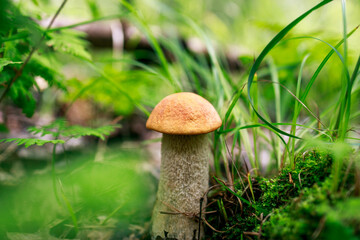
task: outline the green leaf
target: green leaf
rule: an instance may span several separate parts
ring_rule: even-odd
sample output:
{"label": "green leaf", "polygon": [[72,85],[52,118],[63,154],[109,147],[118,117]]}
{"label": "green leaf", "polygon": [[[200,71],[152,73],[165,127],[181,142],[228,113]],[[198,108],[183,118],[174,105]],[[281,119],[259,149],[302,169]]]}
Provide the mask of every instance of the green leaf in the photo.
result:
{"label": "green leaf", "polygon": [[53,137],[57,137],[61,136],[69,138],[78,138],[84,136],[94,136],[104,140],[106,135],[108,135],[116,129],[120,127],[120,125],[108,125],[95,128],[86,127],[77,125],[69,126],[68,125],[67,121],[63,120],[64,119],[59,119],[48,125],[40,127],[32,127],[28,128],[28,131],[33,134],[39,134],[42,136],[48,135],[52,135]]}
{"label": "green leaf", "polygon": [[267,45],[262,51],[254,63],[251,69],[248,79],[248,98],[253,109],[257,116],[274,131],[287,136],[299,139],[299,137],[293,135],[281,130],[273,125],[257,112],[253,104],[253,101],[251,95],[251,88],[253,81],[254,78],[259,68],[261,63],[269,52],[284,38],[287,33],[305,18],[311,13],[316,10],[325,5],[331,2],[333,0],[324,0],[297,18],[278,33]]}
{"label": "green leaf", "polygon": [[0,58],[0,72],[2,71],[5,66],[12,64],[21,64],[21,62],[14,62],[9,59],[5,58]]}
{"label": "green leaf", "polygon": [[43,146],[43,145],[48,143],[55,144],[63,144],[66,142],[63,140],[49,140],[30,138],[8,138],[4,139],[0,139],[0,143],[5,143],[14,142],[18,144],[16,145],[25,145],[26,149],[27,148],[34,145]]}
{"label": "green leaf", "polygon": [[31,44],[36,44],[42,35],[42,31],[38,23],[37,23],[28,16],[23,15],[17,7],[18,3],[12,3],[15,1],[5,0],[0,0],[0,35],[4,36],[8,36],[8,33],[13,32],[17,32],[18,29],[24,29],[28,30],[29,34],[29,40]]}
{"label": "green leaf", "polygon": [[25,68],[23,74],[27,74],[33,76],[40,76],[45,80],[48,82],[49,86],[53,86],[53,85],[62,90],[66,91],[66,86],[62,83],[63,77],[63,76],[58,67],[56,62],[53,61],[57,59],[51,59],[51,56],[49,56],[44,54],[38,55],[40,54],[34,54],[31,60]]}
{"label": "green leaf", "polygon": [[31,87],[33,86],[34,80],[31,76],[27,75],[22,75],[22,76],[18,78],[18,80],[14,82],[14,83],[10,89],[9,94],[10,97],[14,102],[17,106],[21,107],[23,112],[27,117],[31,117],[34,113],[36,106],[36,101],[30,90]]}
{"label": "green leaf", "polygon": [[90,128],[77,125],[75,126],[71,126],[69,127],[60,134],[66,137],[77,138],[84,136],[94,136],[104,140],[105,136],[108,135],[115,130],[115,127],[111,125],[107,126],[103,126],[98,128]]}
{"label": "green leaf", "polygon": [[[305,102],[305,100],[314,82],[321,71],[330,58],[336,50],[338,48],[343,44],[345,39],[343,39],[337,43],[334,47],[331,47],[331,49],[324,59],[322,61],[312,76],[309,82],[306,86],[304,93],[302,94],[300,99],[301,99],[302,102]],[[348,33],[347,38],[348,38],[357,30],[359,26],[358,26],[352,30],[352,31]],[[338,54],[339,58],[340,57],[339,55],[341,54]]]}
{"label": "green leaf", "polygon": [[91,60],[91,56],[87,50],[86,49],[87,41],[83,40],[84,34],[70,29],[64,29],[59,32],[50,32],[46,34],[52,39],[46,43],[50,46],[54,48],[54,50],[75,56],[83,59],[90,60]]}
{"label": "green leaf", "polygon": [[241,195],[235,192],[227,186],[221,181],[214,176],[213,177],[216,181],[217,182],[222,186],[228,191],[237,197],[245,203],[251,207],[252,207],[257,210],[264,212],[266,212],[263,209],[258,206],[254,204],[252,204],[247,200],[241,196],[239,196]]}
{"label": "green leaf", "polygon": [[37,0],[30,0],[32,1],[34,5],[39,6],[39,4]]}

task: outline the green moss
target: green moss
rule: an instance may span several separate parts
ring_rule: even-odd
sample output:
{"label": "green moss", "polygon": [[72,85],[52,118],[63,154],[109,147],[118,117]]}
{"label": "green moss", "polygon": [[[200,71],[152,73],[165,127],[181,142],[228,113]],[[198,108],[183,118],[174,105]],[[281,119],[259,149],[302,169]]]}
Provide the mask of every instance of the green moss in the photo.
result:
{"label": "green moss", "polygon": [[299,197],[295,199],[292,203],[276,210],[268,221],[264,223],[262,235],[264,239],[278,239],[297,240],[313,238],[314,239],[360,239],[360,198],[353,198],[346,201],[346,195],[341,193],[335,194],[330,194],[331,186],[331,178],[329,178],[319,186],[317,184],[311,188],[305,189]]}
{"label": "green moss", "polygon": [[[332,158],[328,154],[316,151],[310,151],[297,157],[295,169],[287,167],[281,170],[277,176],[271,179],[263,178],[252,178],[255,200],[251,205],[242,200],[242,207],[236,203],[236,198],[224,190],[217,192],[210,202],[217,198],[221,198],[224,203],[224,208],[228,217],[227,223],[213,204],[212,210],[217,210],[217,214],[210,215],[207,219],[211,226],[222,232],[215,232],[208,228],[206,239],[258,239],[261,232],[261,239],[291,240],[312,239],[324,239],[329,240],[342,239],[351,240],[360,239],[360,197],[354,197],[356,191],[347,186],[354,186],[355,175],[353,173],[355,169],[344,165],[340,171],[344,189],[351,189],[346,192],[340,189],[336,192],[333,191]],[[234,188],[236,192],[248,201],[252,201],[252,196],[249,189],[243,190],[243,185],[239,184]],[[248,178],[244,178],[245,186]]]}
{"label": "green moss", "polygon": [[269,211],[265,214],[267,214],[273,209],[288,203],[292,198],[299,196],[302,189],[313,186],[316,183],[322,182],[330,175],[332,159],[329,155],[315,151],[311,151],[297,157],[295,169],[291,169],[289,166],[282,169],[278,176],[272,179],[268,179],[264,178],[259,181],[262,193],[260,206],[264,209]]}
{"label": "green moss", "polygon": [[324,214],[317,211],[318,205],[319,204],[327,202],[327,197],[324,193],[322,188],[316,185],[311,189],[305,189],[301,195],[290,204],[284,207],[275,210],[269,220],[263,224],[263,237],[266,239],[304,239],[315,234],[316,230],[321,222],[323,221]]}
{"label": "green moss", "polygon": [[[226,223],[219,213],[208,216],[207,220],[211,226],[222,232],[215,232],[209,228],[207,231],[208,239],[239,239],[247,237],[256,237],[255,233],[259,232],[266,217],[271,213],[271,219],[277,219],[274,217],[279,214],[280,210],[276,210],[290,203],[294,198],[303,196],[305,191],[315,185],[320,184],[327,179],[331,172],[332,158],[327,154],[316,151],[309,151],[297,157],[295,170],[287,166],[279,172],[278,176],[271,179],[263,178],[252,178],[252,183],[254,191],[255,201],[252,205],[247,204],[243,201],[241,206],[235,204],[236,199],[227,192],[215,195],[214,199],[210,198],[209,202],[215,199],[221,198],[225,203],[225,209],[229,218]],[[293,225],[289,225],[280,235],[288,230],[289,232],[293,228],[299,229],[299,233],[304,232],[304,235],[308,234],[307,221],[294,221]],[[252,196],[249,189],[243,190],[243,186],[239,183],[234,189],[243,196]],[[308,214],[311,219],[318,222],[321,216],[313,216],[318,218],[312,218],[312,208],[304,208],[304,215]],[[280,221],[287,221],[287,218],[279,218],[278,226],[286,226]],[[206,211],[215,211],[222,212],[213,205]],[[272,229],[268,223],[266,231]],[[266,232],[270,238],[272,237]],[[246,178],[242,181],[247,181]]]}

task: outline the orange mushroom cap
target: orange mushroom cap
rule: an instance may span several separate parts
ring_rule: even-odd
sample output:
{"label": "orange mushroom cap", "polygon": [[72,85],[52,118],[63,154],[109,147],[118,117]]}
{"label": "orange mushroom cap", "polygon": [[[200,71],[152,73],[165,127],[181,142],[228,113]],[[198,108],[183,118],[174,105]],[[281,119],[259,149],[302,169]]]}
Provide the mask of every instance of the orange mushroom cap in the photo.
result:
{"label": "orange mushroom cap", "polygon": [[148,119],[146,125],[147,128],[163,133],[177,135],[193,135],[209,133],[219,128],[222,124],[222,122],[214,107],[204,98],[196,94],[188,92],[183,92],[181,93],[176,93],[168,96],[159,102],[153,110]]}

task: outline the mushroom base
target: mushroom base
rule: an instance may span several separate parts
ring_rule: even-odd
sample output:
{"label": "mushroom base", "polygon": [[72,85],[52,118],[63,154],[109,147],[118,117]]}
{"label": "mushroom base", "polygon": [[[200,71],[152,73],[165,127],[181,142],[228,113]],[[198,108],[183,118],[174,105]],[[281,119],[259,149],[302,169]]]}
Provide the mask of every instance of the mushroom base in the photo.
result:
{"label": "mushroom base", "polygon": [[[173,135],[163,134],[162,143],[162,159],[159,185],[157,194],[157,198],[153,212],[152,221],[152,239],[168,239],[189,240],[198,239],[199,224],[198,219],[200,211],[200,199],[204,197],[202,206],[206,206],[206,198],[205,193],[208,189],[209,175],[209,167],[210,151],[207,134],[197,135]],[[200,225],[200,229],[201,239],[204,235],[203,227]]]}

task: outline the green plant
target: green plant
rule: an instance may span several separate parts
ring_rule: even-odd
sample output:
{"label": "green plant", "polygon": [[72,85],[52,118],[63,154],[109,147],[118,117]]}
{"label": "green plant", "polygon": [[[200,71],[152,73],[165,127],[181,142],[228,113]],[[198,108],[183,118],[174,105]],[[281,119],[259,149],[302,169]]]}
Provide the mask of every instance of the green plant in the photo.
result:
{"label": "green plant", "polygon": [[[2,72],[0,81],[4,84],[1,85],[4,90],[1,95],[0,102],[2,102],[7,96],[18,106],[22,108],[27,117],[31,117],[34,113],[36,105],[36,101],[31,88],[35,86],[39,92],[40,89],[36,82],[35,77],[41,77],[47,81],[50,86],[54,85],[61,89],[65,89],[59,78],[60,74],[56,71],[54,67],[50,67],[52,61],[56,61],[49,52],[49,48],[43,45],[46,34],[35,21],[29,20],[27,16],[22,15],[18,8],[13,5],[9,0],[6,0],[1,3],[2,26],[0,30],[0,43],[2,47],[0,50],[2,60],[1,67]],[[48,30],[64,6],[67,0],[65,0],[56,12],[46,30]],[[42,54],[37,54],[38,49]],[[19,63],[19,67],[15,66]]]}
{"label": "green plant", "polygon": [[[257,174],[264,170],[259,162],[259,153],[263,150],[268,151],[270,156],[275,156],[279,168],[284,167],[287,161],[294,167],[295,154],[303,148],[304,143],[301,139],[305,138],[309,135],[313,135],[319,138],[328,137],[330,142],[335,140],[333,134],[336,129],[332,126],[325,125],[324,120],[332,122],[335,118],[330,113],[339,104],[333,103],[320,115],[314,113],[308,105],[307,98],[315,80],[319,79],[319,75],[330,58],[335,53],[342,62],[343,56],[338,50],[356,31],[357,27],[347,34],[346,29],[342,39],[334,46],[323,40],[313,37],[292,37],[286,38],[294,28],[312,13],[317,11],[333,1],[323,1],[300,16],[283,29],[273,38],[256,59],[248,74],[244,74],[233,78],[226,70],[226,63],[220,60],[221,53],[216,52],[210,38],[205,33],[192,19],[177,12],[165,5],[157,3],[163,10],[162,14],[168,19],[183,23],[202,39],[209,55],[208,63],[204,64],[199,58],[197,62],[171,39],[160,38],[158,45],[162,44],[167,49],[174,54],[179,61],[179,72],[174,72],[183,80],[182,84],[186,91],[192,90],[202,94],[213,103],[222,114],[224,124],[215,134],[214,142],[215,156],[214,162],[215,170],[218,176],[222,174],[220,169],[223,162],[225,169],[225,174],[228,181],[232,182],[231,174],[234,170],[228,160],[227,154],[228,150],[225,139],[232,139],[232,150],[236,147],[244,148],[251,163],[251,167],[256,169]],[[305,90],[301,91],[301,86],[305,81],[303,73],[309,60],[294,64],[300,68],[295,89],[296,94],[292,93],[291,89],[286,86],[292,83],[282,78],[283,73],[273,60],[266,60],[270,52],[294,39],[305,39],[307,38],[316,40],[330,46],[331,50],[316,69],[310,80],[306,85]],[[265,100],[259,98],[260,89],[259,85],[263,82],[270,82],[262,79],[271,75],[273,86],[273,94],[275,98],[275,122],[271,122],[271,115],[266,108]],[[289,109],[284,109],[285,99],[290,99],[282,93],[282,89],[286,90],[293,99],[295,107],[294,113],[290,113]],[[314,119],[303,124],[298,123],[303,117],[300,113],[302,108],[306,109]],[[296,73],[293,67],[287,66],[282,66],[293,77]],[[285,123],[285,115],[293,115],[291,123]],[[286,142],[284,137],[292,138],[291,144]],[[292,130],[288,131],[283,130],[285,126],[290,126]],[[170,64],[168,64],[163,71],[168,72]],[[358,75],[356,66],[352,76]],[[265,59],[268,66],[260,65]],[[228,107],[220,108],[224,103],[228,103]],[[344,61],[337,67],[341,68],[345,65]],[[260,93],[268,95],[268,90]],[[137,13],[136,18],[144,17]],[[144,28],[147,36],[149,29]],[[164,80],[171,81],[166,75]],[[243,88],[247,84],[247,93]],[[250,136],[248,128],[253,132]],[[337,103],[346,101],[341,99]],[[156,41],[152,37],[150,41]],[[309,55],[303,59],[309,59]],[[238,156],[230,156],[234,159]],[[141,20],[143,25],[145,20]],[[246,108],[250,105],[250,110]],[[207,68],[209,72],[204,71]]]}
{"label": "green plant", "polygon": [[331,179],[329,178],[324,182],[311,188],[305,188],[301,195],[290,204],[276,210],[272,215],[269,221],[265,222],[263,226],[263,235],[264,239],[303,239],[309,237],[323,239],[335,239],[341,237],[348,239],[358,239],[359,235],[359,230],[357,226],[360,220],[357,214],[357,206],[359,203],[359,198],[351,198],[347,200],[344,194],[332,195],[328,193],[331,191]]}
{"label": "green plant", "polygon": [[[214,157],[212,173],[217,185],[217,208],[213,206],[223,219],[227,219],[226,225],[215,225],[220,222],[208,220],[215,228],[227,231],[214,233],[214,237],[245,238],[257,237],[265,220],[276,221],[267,215],[273,209],[288,204],[299,195],[314,196],[322,201],[323,192],[318,194],[306,193],[311,186],[322,189],[321,182],[325,181],[332,186],[324,188],[336,196],[356,187],[356,183],[343,181],[344,168],[348,169],[347,179],[353,178],[352,165],[359,165],[352,157],[358,154],[358,119],[360,115],[357,105],[360,90],[359,77],[360,60],[356,46],[358,39],[358,19],[350,14],[349,7],[359,7],[356,1],[322,1],[314,7],[307,7],[312,2],[302,1],[292,22],[294,7],[273,0],[274,11],[268,11],[269,1],[206,1],[195,6],[187,0],[167,2],[154,0],[144,1],[105,1],[103,5],[94,0],[86,1],[88,12],[79,14],[73,4],[83,6],[82,2],[64,0],[62,6],[52,6],[52,2],[39,0],[15,2],[4,0],[0,5],[0,47],[0,102],[3,107],[13,104],[20,108],[27,117],[36,116],[37,106],[41,107],[43,94],[49,94],[53,97],[69,104],[65,112],[79,99],[85,99],[95,104],[99,112],[127,117],[135,114],[143,120],[161,98],[174,92],[184,91],[195,92],[209,100],[220,114],[224,124],[213,134],[212,145]],[[125,47],[122,55],[116,55],[109,51],[94,50],[84,39],[85,35],[72,29],[84,25],[121,17],[125,30],[128,25],[139,30],[139,37],[125,42],[136,48],[130,50]],[[63,144],[66,139],[86,135],[103,138],[111,129],[70,126],[59,120],[48,126],[30,129],[33,133],[46,134],[52,140],[12,138],[0,140],[28,146],[53,143],[53,165],[56,157],[55,147]],[[68,194],[58,187],[62,184],[54,177],[53,188],[67,208],[70,216],[62,225],[78,226],[76,233],[82,234],[78,209]],[[59,12],[70,15],[73,10],[83,19],[78,22],[55,28],[40,26],[37,22],[47,15],[53,15],[57,9],[54,20]],[[67,80],[63,75],[63,66],[70,66],[74,69],[82,69],[85,74],[80,78],[72,76]],[[278,218],[287,221],[302,215],[294,207]],[[194,37],[203,44],[200,52],[194,52],[188,45],[188,40]],[[333,226],[346,226],[346,231],[351,228],[346,219],[336,222],[341,217],[332,212]],[[122,205],[118,204],[112,208],[103,223],[111,224],[112,216],[116,216]],[[316,220],[324,216],[301,204],[297,205],[304,210],[304,216],[309,213]],[[301,232],[296,224],[289,223],[286,231],[277,228],[279,238],[293,227]],[[37,84],[42,77],[49,85],[45,91]],[[335,21],[337,15],[342,18],[340,35]],[[151,49],[135,49],[142,44],[145,38]],[[138,53],[151,57],[144,62],[137,58]],[[59,106],[52,105],[50,111],[57,112]],[[239,50],[235,46],[240,46],[241,55],[231,54]],[[328,152],[331,158],[326,157],[321,151]],[[307,237],[313,229],[305,229]],[[277,177],[263,178],[275,173]],[[64,3],[71,6],[62,10]],[[343,204],[357,205],[355,201]],[[314,175],[302,175],[314,171]],[[312,201],[304,199],[305,205]],[[317,152],[306,152],[315,148]],[[304,162],[299,160],[303,154]],[[330,173],[332,179],[326,180]],[[212,219],[218,220],[214,213]],[[1,167],[7,166],[0,161]]]}
{"label": "green plant", "polygon": [[[290,235],[284,233],[293,227],[283,229],[284,224],[280,224],[277,220],[286,221],[281,214],[296,214],[290,206],[298,206],[298,201],[304,201],[304,205],[308,201],[313,201],[313,197],[317,198],[318,194],[322,199],[326,197],[331,187],[332,157],[325,152],[312,150],[296,157],[295,169],[289,166],[283,168],[278,175],[272,178],[256,177],[250,180],[244,177],[236,182],[235,189],[232,190],[224,184],[218,181],[223,188],[222,195],[218,195],[215,191],[209,199],[209,202],[217,201],[224,202],[221,207],[210,206],[207,210],[207,221],[214,231],[208,228],[209,234],[213,239],[223,238],[230,239],[238,239],[240,235],[249,237],[254,236],[261,236],[268,237],[269,233],[273,239],[280,236],[285,238]],[[294,220],[288,221],[286,225],[301,225],[302,223],[295,220],[298,217],[292,216]],[[293,239],[309,236],[309,232],[297,235]],[[229,220],[225,222],[220,220],[226,211]],[[307,218],[311,219],[313,215],[304,213]],[[318,222],[319,218],[313,218],[311,223]],[[305,230],[311,232],[312,227]],[[284,231],[277,235],[276,231],[280,231]],[[318,208],[315,204],[311,209]],[[240,181],[245,181],[245,187]],[[276,224],[276,230],[271,230]],[[323,189],[318,186],[325,186]]]}

